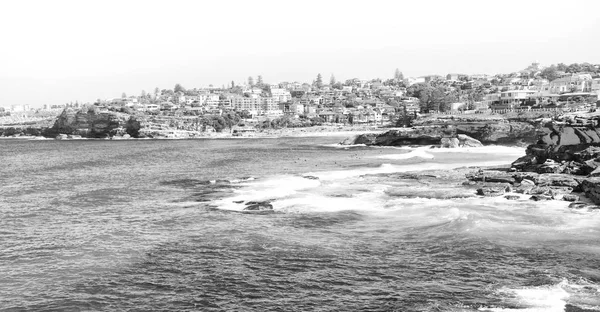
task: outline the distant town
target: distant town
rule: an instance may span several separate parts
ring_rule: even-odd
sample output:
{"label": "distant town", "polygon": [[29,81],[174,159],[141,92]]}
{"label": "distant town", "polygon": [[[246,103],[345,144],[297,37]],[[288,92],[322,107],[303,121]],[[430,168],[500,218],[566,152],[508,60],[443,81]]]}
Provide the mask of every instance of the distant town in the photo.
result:
{"label": "distant town", "polygon": [[444,113],[459,112],[484,112],[521,109],[586,109],[595,108],[600,94],[600,65],[586,63],[566,65],[560,64],[545,66],[535,62],[521,71],[508,74],[484,75],[471,75],[456,73],[405,78],[398,68],[389,79],[352,79],[337,81],[334,75],[326,78],[319,73],[311,83],[292,82],[266,83],[261,76],[249,77],[243,85],[237,85],[232,81],[228,86],[201,88],[187,88],[177,83],[173,89],[155,89],[147,92],[143,91],[138,95],[128,95],[124,93],[119,97],[110,99],[99,99],[93,103],[72,103],[45,105],[41,108],[33,108],[27,105],[0,106],[0,121],[14,119],[9,117],[36,118],[34,113],[44,115],[44,112],[57,115],[66,108],[78,109],[87,106],[95,106],[97,110],[156,116],[220,116],[234,113],[242,118],[259,122],[286,119],[311,120],[311,124],[327,123],[350,124],[377,124],[397,119],[398,115],[438,112]]}

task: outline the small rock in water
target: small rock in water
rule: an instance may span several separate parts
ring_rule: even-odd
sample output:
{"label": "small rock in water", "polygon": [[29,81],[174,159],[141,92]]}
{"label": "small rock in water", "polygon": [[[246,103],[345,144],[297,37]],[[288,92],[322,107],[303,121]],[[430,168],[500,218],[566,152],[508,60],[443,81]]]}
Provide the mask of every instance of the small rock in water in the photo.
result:
{"label": "small rock in water", "polygon": [[600,207],[589,203],[581,202],[574,202],[568,205],[570,206],[567,207],[574,209],[585,209],[583,208],[590,209],[600,209]]}
{"label": "small rock in water", "polygon": [[246,203],[246,207],[242,210],[249,211],[254,211],[269,210],[273,210],[273,208],[272,204],[268,201],[261,201],[263,202],[257,201],[250,201]]}
{"label": "small rock in water", "polygon": [[576,202],[580,200],[579,196],[571,194],[565,194],[562,199],[565,201],[574,202]]}
{"label": "small rock in water", "polygon": [[521,197],[517,195],[507,195],[503,197],[507,198],[505,199],[512,200],[517,200]]}
{"label": "small rock in water", "polygon": [[489,187],[481,188],[477,189],[477,195],[484,196],[500,196],[504,194],[506,189],[506,188],[501,186],[499,187]]}
{"label": "small rock in water", "polygon": [[530,197],[530,200],[539,201],[551,200],[552,198],[553,197],[542,195],[534,195]]}
{"label": "small rock in water", "polygon": [[319,177],[313,176],[303,176],[303,178],[314,180],[319,180]]}

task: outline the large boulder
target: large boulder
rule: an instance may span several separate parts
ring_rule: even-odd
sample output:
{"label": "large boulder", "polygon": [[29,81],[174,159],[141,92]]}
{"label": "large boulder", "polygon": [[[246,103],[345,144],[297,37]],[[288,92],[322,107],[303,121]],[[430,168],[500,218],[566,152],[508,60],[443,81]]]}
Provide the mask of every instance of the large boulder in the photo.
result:
{"label": "large boulder", "polygon": [[499,183],[495,184],[489,184],[476,190],[477,195],[489,197],[501,196],[505,194],[507,192],[509,192],[513,189],[507,184],[502,184]]}
{"label": "large boulder", "polygon": [[460,146],[465,147],[479,147],[483,146],[481,142],[480,141],[468,136],[469,135],[462,134],[458,134],[457,137]]}
{"label": "large boulder", "polygon": [[440,146],[443,148],[458,148],[460,143],[458,138],[442,138],[440,142]]}
{"label": "large boulder", "polygon": [[589,199],[590,199],[596,204],[600,204],[600,178],[596,177],[591,177],[593,178],[588,178],[583,180],[581,186],[582,190],[586,195]]}
{"label": "large boulder", "polygon": [[539,164],[537,162],[537,157],[532,155],[526,155],[524,156],[519,158],[511,164],[511,167],[516,169],[525,171],[525,170],[533,167]]}

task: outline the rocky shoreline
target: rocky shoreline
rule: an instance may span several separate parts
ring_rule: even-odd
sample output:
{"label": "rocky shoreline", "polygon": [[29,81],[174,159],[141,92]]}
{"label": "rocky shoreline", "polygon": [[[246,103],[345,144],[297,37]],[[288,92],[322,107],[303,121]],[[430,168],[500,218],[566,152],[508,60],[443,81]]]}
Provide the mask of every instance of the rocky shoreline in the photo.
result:
{"label": "rocky shoreline", "polygon": [[508,199],[517,199],[511,193],[528,195],[531,200],[563,200],[572,202],[569,207],[574,208],[581,208],[600,209],[600,162],[600,130],[597,126],[600,120],[600,116],[589,116],[582,118],[567,116],[547,123],[542,127],[543,133],[538,138],[537,142],[528,146],[526,150],[526,155],[513,162],[510,167],[502,170],[480,170],[465,175],[467,179],[466,185],[477,186],[477,194],[483,196],[504,196]]}
{"label": "rocky shoreline", "polygon": [[[482,196],[487,197],[503,197],[509,200],[532,200],[536,201],[557,200],[571,202],[569,207],[575,209],[600,209],[600,126],[600,114],[560,115],[552,119],[542,118],[528,122],[507,120],[501,122],[504,126],[498,128],[498,124],[487,124],[473,120],[464,120],[453,123],[445,121],[446,125],[432,125],[390,130],[384,133],[360,135],[341,144],[361,144],[378,146],[428,145],[451,148],[479,146],[483,143],[522,145],[528,142],[525,155],[515,160],[512,164],[499,168],[464,168],[451,170],[447,174],[442,171],[406,173],[394,175],[396,179],[408,179],[425,180],[437,191],[421,194],[426,198],[444,198]],[[505,129],[494,134],[490,134],[490,129]],[[398,196],[413,196],[398,191]],[[474,137],[466,135],[466,131]]]}

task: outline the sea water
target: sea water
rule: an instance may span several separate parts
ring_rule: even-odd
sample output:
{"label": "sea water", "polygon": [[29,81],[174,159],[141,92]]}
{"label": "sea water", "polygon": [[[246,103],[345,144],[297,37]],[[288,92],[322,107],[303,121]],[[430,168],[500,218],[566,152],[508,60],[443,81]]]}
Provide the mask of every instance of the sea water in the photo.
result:
{"label": "sea water", "polygon": [[[344,138],[317,137],[313,138],[199,140],[168,141],[144,140],[118,141],[48,141],[0,140],[0,311],[502,311],[600,311],[600,212],[593,210],[571,210],[566,202],[534,202],[527,199],[484,198],[473,195],[473,191],[439,184],[400,178],[403,172],[507,164],[525,153],[523,148],[496,146],[464,149],[386,148],[335,145]],[[273,206],[273,213],[244,213],[245,202],[268,200]]]}

